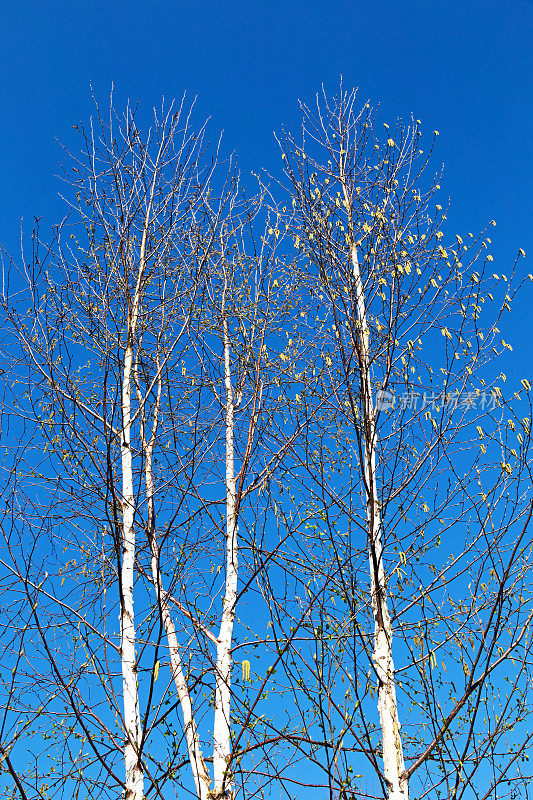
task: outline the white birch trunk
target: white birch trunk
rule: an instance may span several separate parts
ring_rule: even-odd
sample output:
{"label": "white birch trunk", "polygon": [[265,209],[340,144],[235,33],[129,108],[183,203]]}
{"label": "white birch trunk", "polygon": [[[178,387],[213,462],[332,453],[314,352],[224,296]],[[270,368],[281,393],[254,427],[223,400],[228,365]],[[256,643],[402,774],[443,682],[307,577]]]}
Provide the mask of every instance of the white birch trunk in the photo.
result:
{"label": "white birch trunk", "polygon": [[153,424],[151,440],[147,443],[143,433],[142,437],[145,451],[145,474],[148,515],[148,529],[150,542],[152,578],[157,595],[159,607],[168,645],[172,674],[181,708],[189,759],[199,800],[209,800],[210,778],[202,754],[189,691],[183,671],[175,627],[170,613],[168,597],[162,583],[160,564],[160,555],[155,524],[154,490],[152,465],[153,445],[157,429],[158,411],[161,393],[161,381],[159,381],[158,394]]}
{"label": "white birch trunk", "polygon": [[122,552],[120,616],[124,722],[126,735],[124,753],[126,778],[125,800],[141,800],[144,796],[144,777],[140,760],[141,730],[139,705],[133,594],[136,551],[134,522],[135,510],[133,488],[133,473],[131,443],[131,395],[134,358],[134,344],[139,312],[145,263],[145,251],[151,200],[146,215],[141,245],[137,278],[132,304],[128,310],[126,346],[124,356],[121,404],[122,416],[121,455],[122,480]]}
{"label": "white birch trunk", "polygon": [[[368,546],[371,581],[371,598],[374,623],[374,648],[373,659],[378,685],[378,709],[382,734],[384,773],[389,800],[408,800],[408,782],[405,773],[403,747],[396,695],[396,686],[392,648],[392,629],[387,599],[383,561],[382,531],[376,479],[376,439],[375,410],[370,370],[369,341],[365,299],[356,245],[352,244],[351,252],[352,270],[356,295],[358,323],[360,327],[360,363],[363,403],[364,483],[368,532]],[[349,210],[351,201],[343,181],[344,197]]]}
{"label": "white birch trunk", "polygon": [[139,757],[141,737],[136,656],[135,646],[136,640],[134,620],[133,594],[135,555],[134,505],[131,442],[131,378],[133,358],[133,337],[129,321],[128,339],[125,352],[122,392],[122,428],[121,451],[122,473],[122,501],[123,507],[122,538],[121,601],[120,617],[121,637],[121,654],[123,685],[123,705],[126,734],[124,749],[126,780],[125,800],[142,800],[144,792],[143,775]]}
{"label": "white birch trunk", "polygon": [[221,623],[217,650],[214,728],[213,770],[214,780],[214,796],[233,798],[233,785],[232,776],[228,772],[228,762],[231,750],[230,723],[231,699],[231,651],[237,593],[238,569],[238,546],[236,513],[236,482],[234,472],[234,402],[230,362],[230,346],[227,320],[223,306],[224,374],[225,388],[226,472],[226,576]]}

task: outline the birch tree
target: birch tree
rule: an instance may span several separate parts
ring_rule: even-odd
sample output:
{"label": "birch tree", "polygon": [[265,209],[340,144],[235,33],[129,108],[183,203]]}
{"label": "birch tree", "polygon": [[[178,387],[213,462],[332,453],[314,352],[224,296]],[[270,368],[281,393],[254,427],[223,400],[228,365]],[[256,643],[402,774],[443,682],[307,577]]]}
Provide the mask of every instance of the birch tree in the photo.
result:
{"label": "birch tree", "polygon": [[[420,797],[500,797],[505,785],[513,797],[524,791],[529,777],[523,766],[530,740],[527,730],[531,615],[526,603],[529,596],[531,528],[530,388],[527,377],[509,390],[501,367],[511,347],[500,332],[522,278],[516,262],[497,275],[490,250],[493,223],[481,236],[447,234],[447,210],[439,199],[440,177],[428,174],[437,131],[425,153],[419,121],[380,128],[368,104],[358,111],[355,92],[342,92],[331,101],[324,95],[314,111],[303,104],[303,135],[298,141],[288,133],[280,142],[288,199],[278,203],[292,209],[288,222],[297,256],[309,276],[307,292],[315,311],[299,328],[304,339],[311,327],[319,331],[320,351],[311,368],[320,381],[314,389],[308,384],[309,370],[303,375],[299,397],[310,415],[319,397],[323,407],[293,453],[291,469],[278,477],[286,508],[280,526],[294,543],[288,560],[295,604],[273,603],[273,622],[282,641],[299,625],[300,634],[285,662],[286,679],[308,699],[300,698],[300,749],[305,741],[314,779],[329,788],[330,796],[381,796],[396,800],[413,795]],[[301,616],[311,592],[317,597],[305,623]],[[276,596],[275,581],[267,589]]]}
{"label": "birch tree", "polygon": [[479,236],[446,233],[448,212],[430,167],[436,132],[426,153],[419,121],[380,128],[369,105],[357,112],[355,92],[304,110],[303,137],[280,139],[284,175],[260,183],[258,195],[247,199],[232,160],[224,160],[192,126],[192,111],[184,103],[161,109],[143,133],[138,111],[100,116],[80,130],[82,146],[66,173],[69,214],[48,238],[36,231],[19,264],[6,258],[2,298],[3,405],[0,581],[6,598],[1,616],[0,785],[6,798],[169,798],[186,794],[202,800],[310,792],[341,800],[357,797],[527,797],[531,650],[531,408],[527,375],[513,386],[502,370],[513,352],[505,334],[506,317],[522,280],[520,261],[499,273],[490,252],[492,225]]}
{"label": "birch tree", "polygon": [[[243,698],[233,690],[234,648],[240,646],[235,634],[237,603],[243,601],[261,568],[256,559],[256,547],[248,515],[258,513],[257,496],[268,475],[275,472],[299,430],[295,425],[282,443],[268,435],[268,423],[279,403],[280,371],[273,366],[267,346],[280,338],[294,313],[289,270],[285,287],[282,291],[274,272],[279,237],[269,225],[256,244],[245,231],[258,213],[246,203],[239,209],[233,205],[231,217],[223,223],[209,256],[202,299],[188,332],[188,352],[181,369],[187,389],[181,397],[196,391],[194,408],[175,402],[173,426],[179,414],[195,429],[204,449],[186,464],[180,459],[186,483],[189,514],[198,518],[200,526],[208,527],[215,542],[225,542],[219,555],[208,554],[212,582],[200,592],[192,592],[181,575],[172,579],[172,592],[166,591],[161,563],[161,547],[167,537],[175,539],[168,527],[158,529],[154,501],[156,494],[152,469],[153,444],[157,441],[162,382],[153,407],[150,438],[141,433],[145,455],[146,487],[151,536],[151,573],[168,642],[175,684],[183,715],[189,759],[198,796],[235,796],[237,774],[242,786],[249,785],[254,770],[245,762],[251,735],[257,745],[257,735],[243,711]],[[188,648],[189,670],[200,674],[203,682],[212,679],[212,757],[205,756],[207,708],[194,709],[189,688],[191,678],[183,673],[174,619],[183,615],[195,625],[201,648]],[[245,563],[239,567],[239,519],[245,527]],[[239,637],[255,628],[241,619]],[[141,432],[148,426],[148,413],[143,408]],[[255,700],[264,694],[264,682],[260,680]],[[166,491],[167,477],[162,472],[160,493]],[[212,610],[220,597],[219,618]],[[243,665],[244,684],[252,682]],[[223,493],[212,496],[220,483]]]}
{"label": "birch tree", "polygon": [[[55,242],[44,250],[34,233],[32,262],[20,276],[10,275],[29,308],[11,307],[11,295],[4,295],[6,326],[19,347],[19,363],[15,367],[17,392],[12,413],[32,421],[31,435],[45,442],[45,465],[32,453],[30,472],[38,485],[32,511],[19,517],[29,537],[41,504],[52,501],[55,511],[53,522],[70,560],[57,553],[56,574],[85,585],[75,601],[76,609],[58,599],[58,584],[49,568],[51,584],[46,594],[51,604],[46,613],[37,600],[42,584],[40,573],[50,561],[40,533],[34,532],[33,558],[27,558],[25,535],[9,553],[8,570],[21,582],[19,591],[34,595],[34,628],[39,634],[51,681],[62,684],[65,709],[81,727],[81,735],[96,761],[123,789],[124,798],[144,798],[148,782],[156,786],[142,753],[150,729],[141,714],[139,694],[139,639],[133,610],[138,575],[139,484],[142,474],[136,440],[140,413],[150,400],[153,385],[140,397],[138,374],[149,358],[142,346],[150,336],[159,373],[172,367],[191,316],[209,249],[227,196],[213,213],[205,204],[212,168],[202,166],[203,132],[194,134],[184,104],[157,115],[146,141],[142,141],[130,108],[121,120],[112,108],[107,123],[98,114],[88,130],[81,129],[83,148],[71,167],[77,207],[57,229]],[[66,629],[77,626],[80,640],[105,697],[110,701],[119,730],[104,747],[123,752],[125,779],[120,779],[108,754],[103,755],[94,742],[108,727],[105,711],[97,718],[85,692],[70,688],[73,675],[63,676],[72,655],[55,653],[47,638],[64,612]],[[85,628],[99,587],[104,600],[90,629],[97,639],[95,644],[80,628]],[[108,620],[107,583],[118,589],[110,605],[119,615],[119,640]],[[109,650],[120,656],[121,689],[111,663]],[[91,786],[91,771],[80,766],[80,784]],[[63,521],[70,507],[73,517],[71,533]],[[97,775],[95,786],[107,786],[107,779]],[[53,501],[49,492],[52,482],[56,487]],[[157,372],[153,383],[161,386]],[[46,624],[37,615],[49,616]],[[79,574],[80,553],[84,564]]]}
{"label": "birch tree", "polygon": [[[278,779],[275,766],[256,781],[254,774],[263,733],[256,723],[266,696],[264,676],[235,681],[235,650],[255,627],[237,614],[237,604],[254,597],[259,569],[252,523],[263,503],[261,492],[297,435],[297,427],[282,442],[270,436],[268,420],[275,416],[283,372],[271,354],[294,316],[292,269],[276,265],[284,235],[262,215],[262,196],[247,201],[240,192],[235,168],[208,155],[203,128],[194,133],[185,103],[159,112],[144,135],[133,109],[120,116],[112,106],[108,121],[98,113],[88,129],[80,127],[82,147],[68,173],[76,200],[49,245],[35,230],[29,262],[6,269],[3,300],[5,364],[9,366],[9,391],[3,408],[10,427],[6,458],[10,502],[4,518],[2,561],[4,585],[13,601],[4,621],[6,632],[20,614],[24,632],[11,640],[7,656],[22,661],[4,708],[17,733],[4,741],[19,793],[53,798],[66,791],[75,796],[171,797],[183,790],[200,798],[232,796],[250,786]],[[31,764],[18,755],[25,745],[36,754]],[[38,737],[51,744],[38,748]],[[256,709],[252,721],[246,706]]]}

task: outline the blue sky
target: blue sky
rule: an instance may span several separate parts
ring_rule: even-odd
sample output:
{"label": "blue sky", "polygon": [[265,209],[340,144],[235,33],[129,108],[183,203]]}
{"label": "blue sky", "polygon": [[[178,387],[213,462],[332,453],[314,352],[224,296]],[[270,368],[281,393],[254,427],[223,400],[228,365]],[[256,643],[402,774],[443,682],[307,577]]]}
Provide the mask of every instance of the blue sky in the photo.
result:
{"label": "blue sky", "polygon": [[[315,0],[228,1],[138,0],[1,0],[0,111],[1,206],[0,241],[13,255],[19,250],[21,217],[28,231],[35,215],[52,225],[64,212],[55,175],[62,155],[55,138],[71,144],[74,134],[71,126],[91,113],[90,82],[105,105],[112,82],[119,102],[139,99],[147,110],[162,98],[180,97],[185,90],[198,97],[199,117],[211,116],[213,137],[223,128],[226,149],[238,152],[244,176],[264,166],[271,172],[279,166],[279,154],[271,132],[285,126],[298,128],[297,97],[311,101],[323,82],[333,92],[342,74],[346,86],[359,85],[361,99],[381,104],[383,120],[392,123],[397,116],[420,118],[428,135],[434,128],[440,131],[435,167],[445,163],[444,191],[453,198],[452,233],[480,230],[493,217],[499,225],[493,232],[495,267],[507,272],[519,247],[533,253],[531,182],[531,134],[533,126],[533,0],[338,0],[334,3]],[[531,290],[520,304],[511,339],[530,378],[533,362],[525,329],[532,298]]]}
{"label": "blue sky", "polygon": [[[180,97],[184,90],[198,97],[199,117],[212,116],[212,134],[223,128],[226,149],[238,152],[244,176],[263,166],[273,172],[280,162],[272,131],[298,127],[297,97],[310,101],[323,82],[333,92],[342,73],[345,86],[359,85],[361,99],[381,104],[383,120],[392,123],[397,116],[420,118],[428,135],[434,128],[440,131],[435,167],[445,163],[444,191],[453,198],[452,226],[459,232],[481,229],[493,217],[499,225],[493,232],[495,267],[507,272],[519,247],[533,253],[531,182],[531,159],[533,48],[533,0],[337,0],[333,2],[286,0],[187,3],[175,0],[1,0],[0,127],[1,201],[0,241],[13,255],[19,248],[21,217],[28,231],[35,215],[52,225],[63,213],[56,176],[62,154],[56,138],[70,145],[74,134],[71,126],[91,113],[90,82],[105,105],[112,82],[119,102],[138,99],[148,109],[162,98]],[[532,292],[520,304],[513,343],[533,374],[533,361],[524,332]]]}
{"label": "blue sky", "polygon": [[[117,105],[139,100],[147,112],[164,97],[198,96],[198,120],[210,115],[212,139],[223,129],[225,150],[238,153],[244,181],[263,167],[275,174],[281,162],[272,131],[299,128],[298,97],[310,102],[323,82],[330,93],[336,91],[342,74],[345,87],[359,86],[361,100],[381,105],[382,120],[393,124],[396,116],[421,118],[428,143],[435,128],[441,132],[433,164],[436,170],[444,163],[443,197],[452,197],[449,234],[477,232],[494,218],[498,226],[490,230],[495,271],[508,274],[520,246],[529,256],[519,264],[524,273],[532,272],[533,224],[531,134],[533,127],[533,0],[337,0],[334,4],[315,0],[227,1],[133,0],[1,0],[0,124],[0,242],[12,256],[20,252],[20,221],[29,234],[34,217],[42,217],[44,230],[61,218],[66,209],[58,194],[65,189],[57,178],[59,161],[65,159],[57,139],[69,146],[77,141],[72,126],[92,112],[90,84],[105,107],[113,83]],[[505,367],[511,389],[524,377],[533,379],[533,356],[528,336],[533,296],[533,284],[529,284],[501,334],[514,345],[514,354]]]}
{"label": "blue sky", "polygon": [[139,98],[145,106],[156,103],[162,95],[179,97],[185,89],[199,96],[199,112],[213,117],[213,129],[224,128],[227,145],[239,152],[244,170],[272,164],[277,155],[271,132],[283,123],[296,127],[298,96],[310,100],[322,82],[333,90],[341,73],[347,85],[359,85],[362,99],[381,102],[385,120],[414,113],[430,131],[437,127],[441,134],[439,156],[446,165],[447,185],[469,221],[496,217],[509,239],[519,247],[530,235],[530,142],[533,113],[531,105],[533,2],[528,0],[338,0],[334,3],[284,0],[187,3],[180,0],[2,0],[1,106],[0,149],[2,164],[2,202],[1,241],[12,238],[12,225],[23,215],[56,213],[57,185],[52,178],[60,154],[53,138],[69,139],[71,125],[89,114],[89,81],[103,99],[114,81],[119,97]]}

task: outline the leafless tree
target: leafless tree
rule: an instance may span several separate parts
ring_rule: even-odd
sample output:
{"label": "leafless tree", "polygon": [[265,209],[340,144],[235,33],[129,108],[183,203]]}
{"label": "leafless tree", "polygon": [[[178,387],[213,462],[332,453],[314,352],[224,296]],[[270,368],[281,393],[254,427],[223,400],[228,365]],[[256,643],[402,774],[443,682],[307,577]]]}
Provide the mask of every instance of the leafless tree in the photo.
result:
{"label": "leafless tree", "polygon": [[193,129],[186,103],[161,109],[146,134],[133,108],[79,128],[83,146],[66,173],[69,212],[46,245],[37,229],[19,267],[6,260],[3,285],[2,522],[0,581],[7,601],[2,610],[0,782],[6,798],[179,797],[215,798],[293,796],[310,791],[340,800],[355,797],[526,797],[529,774],[523,767],[529,744],[531,541],[530,386],[526,378],[509,392],[500,364],[510,346],[499,331],[522,280],[516,264],[503,277],[494,273],[487,234],[449,238],[437,179],[427,178],[433,145],[423,154],[419,122],[380,133],[369,105],[356,112],[356,95],[343,92],[304,111],[303,140],[280,140],[284,178],[261,183],[257,197],[244,196],[235,167]]}
{"label": "leafless tree", "polygon": [[[253,776],[253,754],[246,760],[245,743],[259,738],[243,711],[242,685],[232,689],[233,648],[253,626],[237,616],[237,607],[254,588],[258,566],[246,528],[255,500],[291,445],[268,437],[268,417],[274,415],[280,378],[268,355],[271,340],[281,337],[293,313],[289,278],[283,290],[274,274],[281,238],[268,227],[258,235],[253,228],[263,199],[244,200],[234,168],[208,155],[203,128],[195,134],[184,102],[157,113],[148,134],[141,135],[135,111],[95,118],[88,129],[80,128],[83,147],[67,175],[78,199],[48,246],[34,233],[30,263],[6,271],[3,301],[4,354],[11,392],[3,406],[10,427],[4,465],[11,496],[4,516],[2,562],[4,586],[13,600],[3,623],[6,631],[19,619],[6,651],[7,664],[15,663],[12,685],[6,685],[4,754],[21,796],[114,796],[121,789],[125,798],[165,797],[183,790],[200,798],[231,796]],[[21,768],[14,754],[30,740],[35,759]],[[35,744],[38,733],[44,736],[53,766]],[[241,568],[238,559],[241,517],[244,537]]]}
{"label": "leafless tree", "polygon": [[[295,601],[287,604],[288,589],[272,608],[277,640],[286,641],[299,628],[284,664],[289,686],[296,690],[301,721],[296,746],[315,767],[308,772],[309,783],[327,785],[331,796],[408,798],[410,785],[416,797],[515,797],[526,791],[530,772],[522,770],[529,743],[531,528],[530,387],[526,378],[507,395],[500,357],[510,347],[499,332],[521,280],[514,265],[507,276],[494,274],[487,230],[481,237],[446,235],[446,211],[438,201],[439,177],[427,179],[434,142],[424,154],[419,121],[378,129],[375,113],[367,104],[358,112],[355,93],[342,91],[332,102],[324,95],[314,111],[303,105],[303,138],[284,137],[280,142],[288,197],[275,207],[289,228],[302,268],[308,275],[306,295],[313,298],[314,313],[300,322],[300,341],[319,332],[319,352],[301,375],[298,399],[312,422],[297,444],[274,493],[280,534],[292,542],[284,558]],[[280,586],[279,577],[265,581],[265,592],[275,598]],[[317,598],[305,624],[301,615],[312,591]]]}

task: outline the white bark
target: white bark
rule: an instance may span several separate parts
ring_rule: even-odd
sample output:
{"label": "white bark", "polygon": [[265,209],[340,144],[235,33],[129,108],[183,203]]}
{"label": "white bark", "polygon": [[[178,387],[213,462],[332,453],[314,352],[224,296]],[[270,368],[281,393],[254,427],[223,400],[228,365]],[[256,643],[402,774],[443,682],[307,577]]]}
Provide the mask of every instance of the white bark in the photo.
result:
{"label": "white bark", "polygon": [[[371,581],[371,598],[374,623],[374,647],[373,660],[377,678],[378,707],[382,736],[384,771],[389,800],[408,800],[408,780],[404,776],[405,770],[401,732],[396,695],[396,686],[392,648],[392,629],[387,599],[383,561],[383,551],[381,521],[378,497],[376,473],[376,438],[375,407],[371,379],[368,330],[365,299],[356,245],[351,246],[351,259],[357,307],[357,315],[359,328],[361,385],[364,406],[363,413],[364,487],[366,498],[366,510],[368,530],[368,546]],[[352,201],[343,180],[344,198],[349,215]]]}
{"label": "white bark", "polygon": [[144,779],[140,757],[141,729],[139,705],[133,594],[135,563],[135,535],[134,520],[135,514],[131,441],[131,397],[135,334],[137,328],[145,264],[145,252],[150,204],[147,211],[141,245],[138,272],[133,299],[128,311],[126,342],[124,357],[121,404],[122,416],[121,449],[122,484],[122,549],[120,625],[121,631],[121,657],[123,684],[123,702],[125,733],[124,753],[126,777],[125,800],[142,800],[144,793]]}
{"label": "white bark", "polygon": [[[209,794],[210,779],[202,753],[196,723],[194,718],[192,704],[180,657],[179,647],[174,625],[170,613],[167,598],[159,579],[159,585],[156,584],[159,595],[160,608],[164,627],[166,633],[173,677],[181,707],[189,759],[199,800],[208,800]],[[157,564],[159,558],[152,552],[152,574],[155,582],[160,574]]]}
{"label": "white bark", "polygon": [[122,528],[121,608],[120,612],[121,634],[121,660],[122,664],[124,721],[126,732],[124,751],[126,778],[125,800],[142,800],[144,791],[142,770],[139,759],[139,751],[141,740],[141,731],[138,694],[137,671],[135,645],[136,641],[134,620],[133,593],[135,558],[135,545],[133,479],[131,445],[131,379],[133,356],[132,319],[128,326],[128,339],[125,352],[122,392],[122,417],[123,421],[121,444],[123,517]]}
{"label": "white bark", "polygon": [[234,402],[230,362],[230,344],[227,320],[223,303],[223,332],[224,354],[226,457],[226,575],[221,624],[217,649],[213,760],[214,792],[215,796],[233,797],[233,785],[232,776],[228,772],[228,761],[231,750],[230,725],[231,697],[230,693],[231,681],[231,650],[237,594],[238,566],[238,544],[236,510],[236,482],[234,472]]}
{"label": "white bark", "polygon": [[157,397],[150,441],[146,441],[143,419],[141,434],[145,455],[145,475],[148,516],[148,532],[150,544],[152,578],[156,592],[162,620],[168,644],[172,674],[181,708],[188,753],[196,789],[199,800],[208,800],[209,795],[210,779],[202,753],[190,695],[183,670],[175,627],[170,612],[168,595],[163,586],[160,567],[160,554],[155,523],[154,490],[152,462],[154,442],[157,430],[159,408],[161,393],[161,379],[159,379]]}

